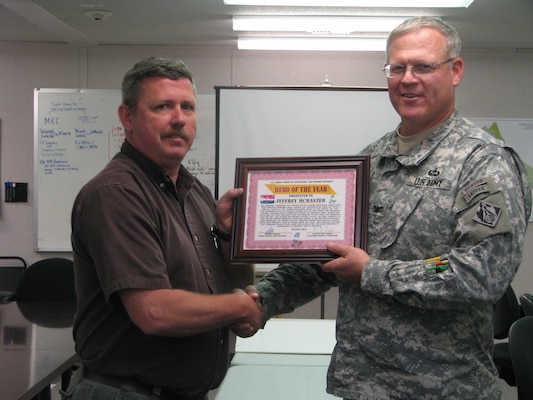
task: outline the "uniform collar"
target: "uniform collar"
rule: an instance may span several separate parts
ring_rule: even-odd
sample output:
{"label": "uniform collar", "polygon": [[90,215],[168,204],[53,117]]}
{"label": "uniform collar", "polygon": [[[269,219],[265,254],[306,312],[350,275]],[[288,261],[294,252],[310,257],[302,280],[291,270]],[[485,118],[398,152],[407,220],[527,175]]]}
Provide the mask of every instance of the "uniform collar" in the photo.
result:
{"label": "uniform collar", "polygon": [[410,166],[414,166],[418,165],[429,156],[448,135],[456,124],[459,117],[457,110],[454,110],[451,116],[439,126],[435,127],[433,132],[430,136],[426,138],[402,155],[397,155],[397,137],[396,130],[390,134],[386,146],[386,151],[385,156],[394,158],[403,165]]}

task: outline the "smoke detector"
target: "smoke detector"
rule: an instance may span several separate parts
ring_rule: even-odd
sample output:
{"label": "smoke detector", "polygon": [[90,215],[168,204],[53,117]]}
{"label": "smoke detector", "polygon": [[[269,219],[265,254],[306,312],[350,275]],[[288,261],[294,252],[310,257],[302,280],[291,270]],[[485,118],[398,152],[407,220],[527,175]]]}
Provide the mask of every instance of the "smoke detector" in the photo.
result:
{"label": "smoke detector", "polygon": [[82,13],[97,22],[101,21],[111,16],[113,14],[109,11],[105,10],[86,10]]}

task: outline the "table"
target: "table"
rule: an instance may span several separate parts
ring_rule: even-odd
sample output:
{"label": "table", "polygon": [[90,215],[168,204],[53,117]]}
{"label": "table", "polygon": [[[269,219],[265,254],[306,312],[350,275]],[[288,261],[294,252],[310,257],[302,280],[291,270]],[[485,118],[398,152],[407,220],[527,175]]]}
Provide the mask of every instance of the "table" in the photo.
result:
{"label": "table", "polygon": [[331,354],[336,343],[335,330],[335,320],[331,319],[301,319],[279,318],[273,318],[268,321],[263,329],[258,331],[254,336],[247,338],[237,338],[235,352],[239,353],[243,352],[260,353],[307,354]]}
{"label": "table", "polygon": [[310,366],[270,365],[238,365],[230,367],[226,376],[216,395],[215,400],[255,399],[253,400],[333,400],[338,398],[326,392],[326,382],[327,366]]}
{"label": "table", "polygon": [[13,302],[0,305],[0,400],[29,400],[43,392],[49,391],[49,386],[60,377],[67,376],[70,369],[78,360],[74,347],[74,342],[72,334],[72,323],[76,304],[68,303]]}
{"label": "table", "polygon": [[236,353],[232,359],[231,366],[246,365],[254,365],[273,366],[277,365],[294,366],[317,366],[328,367],[331,359],[331,354],[285,354],[263,353]]}
{"label": "table", "polygon": [[249,338],[237,338],[234,356],[227,374],[216,395],[215,400],[231,400],[243,398],[252,398],[256,400],[300,400],[328,400],[337,398],[326,392],[327,371],[331,353],[335,344],[335,320],[297,319],[278,318],[269,320],[264,329]]}

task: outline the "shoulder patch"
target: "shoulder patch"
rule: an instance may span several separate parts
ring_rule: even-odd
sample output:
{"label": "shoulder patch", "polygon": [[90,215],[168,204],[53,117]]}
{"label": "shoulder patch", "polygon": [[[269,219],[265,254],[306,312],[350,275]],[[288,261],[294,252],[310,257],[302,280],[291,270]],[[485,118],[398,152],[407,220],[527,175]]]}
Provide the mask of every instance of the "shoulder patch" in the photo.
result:
{"label": "shoulder patch", "polygon": [[474,214],[473,219],[475,221],[486,226],[493,228],[495,227],[502,212],[502,208],[496,205],[489,203],[485,201],[480,201]]}
{"label": "shoulder patch", "polygon": [[496,235],[505,234],[512,232],[512,225],[505,205],[505,201],[501,192],[497,192],[476,200],[459,214],[462,221],[462,227],[470,237],[472,241],[477,242],[489,237]]}

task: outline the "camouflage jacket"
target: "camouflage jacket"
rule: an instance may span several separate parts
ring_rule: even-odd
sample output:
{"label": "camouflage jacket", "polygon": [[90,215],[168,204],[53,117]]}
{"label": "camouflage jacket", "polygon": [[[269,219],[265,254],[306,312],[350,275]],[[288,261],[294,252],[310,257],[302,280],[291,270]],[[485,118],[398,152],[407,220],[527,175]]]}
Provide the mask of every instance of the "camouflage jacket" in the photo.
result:
{"label": "camouflage jacket", "polygon": [[[512,280],[521,262],[525,233],[531,209],[531,190],[525,167],[514,151],[455,112],[428,138],[417,144],[404,155],[398,155],[396,131],[389,133],[361,152],[371,156],[368,240],[368,252],[372,258],[365,266],[360,286],[340,282],[337,322],[337,341],[328,372],[328,392],[348,399],[499,399],[501,395],[497,385],[497,372],[492,361],[492,309]],[[307,302],[336,284],[334,277],[312,264],[285,264],[272,271],[257,285],[268,317],[291,310]],[[439,270],[426,259],[435,258],[445,261]]]}

